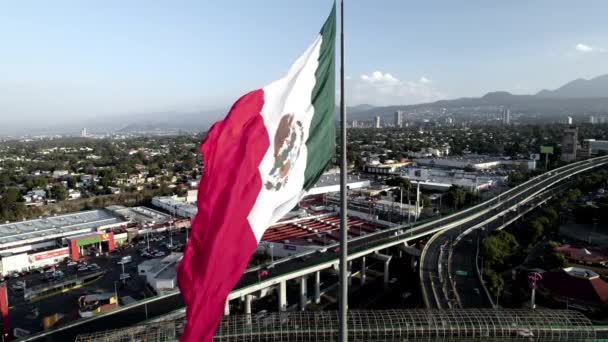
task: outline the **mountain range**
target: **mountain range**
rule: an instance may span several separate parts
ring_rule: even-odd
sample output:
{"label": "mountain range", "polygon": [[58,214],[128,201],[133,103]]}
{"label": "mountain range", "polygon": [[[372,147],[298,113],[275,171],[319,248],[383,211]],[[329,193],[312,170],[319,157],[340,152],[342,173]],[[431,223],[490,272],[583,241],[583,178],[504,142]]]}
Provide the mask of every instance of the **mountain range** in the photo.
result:
{"label": "mountain range", "polygon": [[358,120],[370,120],[375,116],[387,117],[398,110],[413,112],[424,110],[435,110],[444,109],[452,111],[464,112],[481,108],[498,107],[505,107],[526,114],[531,114],[547,119],[575,113],[583,114],[608,113],[608,73],[588,80],[584,79],[579,79],[569,82],[554,90],[544,90],[532,95],[516,95],[503,91],[491,92],[477,98],[462,98],[450,100],[442,100],[434,102],[412,105],[397,105],[374,107],[355,108],[348,112],[349,119]]}

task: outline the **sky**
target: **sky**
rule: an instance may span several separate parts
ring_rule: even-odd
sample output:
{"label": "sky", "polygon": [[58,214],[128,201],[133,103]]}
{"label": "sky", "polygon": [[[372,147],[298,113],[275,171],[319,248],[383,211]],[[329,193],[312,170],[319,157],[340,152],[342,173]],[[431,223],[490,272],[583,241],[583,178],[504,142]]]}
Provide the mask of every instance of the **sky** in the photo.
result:
{"label": "sky", "polygon": [[[113,117],[135,113],[224,109],[245,92],[262,87],[280,77],[313,40],[329,12],[332,0],[266,0],[260,1],[242,0],[220,1],[203,0],[155,1],[68,1],[4,1],[0,13],[0,125],[21,125],[29,122],[48,123],[91,117]],[[376,105],[411,104],[450,98],[480,96],[490,91],[504,90],[519,94],[534,93],[544,88],[556,88],[576,78],[588,78],[608,73],[608,0],[594,0],[582,2],[561,0],[459,1],[347,0],[345,13],[346,55],[346,94],[348,106],[364,103]]]}

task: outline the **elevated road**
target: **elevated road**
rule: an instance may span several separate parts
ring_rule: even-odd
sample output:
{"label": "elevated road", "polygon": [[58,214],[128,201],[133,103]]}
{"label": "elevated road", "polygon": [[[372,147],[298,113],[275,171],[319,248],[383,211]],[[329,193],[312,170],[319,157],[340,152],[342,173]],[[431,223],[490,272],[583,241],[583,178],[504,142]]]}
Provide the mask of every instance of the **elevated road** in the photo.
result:
{"label": "elevated road", "polygon": [[[423,299],[427,308],[434,308],[441,309],[463,307],[460,294],[464,294],[466,298],[466,304],[473,307],[484,307],[491,306],[491,300],[483,292],[480,281],[474,279],[475,275],[470,272],[475,266],[474,255],[477,243],[471,240],[471,234],[466,241],[461,242],[459,238],[470,232],[483,227],[494,229],[498,229],[513,220],[547,200],[553,194],[550,190],[574,175],[590,170],[608,163],[607,157],[599,157],[570,164],[533,178],[522,184],[479,206],[474,207],[476,212],[470,212],[466,219],[459,220],[457,225],[448,225],[438,233],[431,238],[422,251],[419,272]],[[454,252],[452,247],[456,243],[457,248],[468,249],[469,253],[456,253],[458,260],[452,260]],[[469,271],[451,269],[453,265],[461,265]],[[460,293],[456,287],[461,280]],[[481,292],[478,296],[477,291]]]}
{"label": "elevated road", "polygon": [[[607,163],[608,156],[574,163],[541,175],[502,194],[497,198],[493,198],[475,206],[442,218],[419,222],[414,225],[399,226],[349,240],[349,260],[354,260],[373,253],[439,232],[426,246],[421,257],[421,273],[423,296],[427,307],[446,308],[446,303],[439,304],[440,292],[449,292],[449,288],[434,288],[435,278],[440,276],[437,268],[440,248],[445,231],[454,232],[468,229],[510,210],[515,203],[529,200],[556,183],[573,175]],[[25,341],[73,341],[77,335],[94,331],[122,328],[164,315],[170,312],[183,309],[184,305],[178,291],[161,296],[152,298],[129,305],[112,312],[73,322],[23,339]],[[241,279],[229,296],[229,300],[242,298],[246,295],[272,287],[289,280],[338,266],[338,243],[320,252],[307,252],[275,262],[270,276],[259,280],[257,268],[253,268],[244,273]]]}

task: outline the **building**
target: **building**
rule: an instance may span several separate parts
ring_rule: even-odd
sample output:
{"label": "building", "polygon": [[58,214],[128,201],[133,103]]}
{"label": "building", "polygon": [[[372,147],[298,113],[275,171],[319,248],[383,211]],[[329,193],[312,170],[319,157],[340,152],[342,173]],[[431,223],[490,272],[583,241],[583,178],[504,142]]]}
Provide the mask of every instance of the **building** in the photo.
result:
{"label": "building", "polygon": [[569,267],[558,271],[542,273],[542,279],[539,285],[538,292],[542,295],[571,309],[576,309],[584,311],[597,311],[605,308],[608,303],[608,284],[595,272],[584,268],[574,267]]}
{"label": "building", "polygon": [[403,126],[403,112],[401,111],[396,111],[394,114],[394,126],[398,128],[402,128]]}
{"label": "building", "polygon": [[573,126],[573,118],[570,116],[568,116],[566,120],[566,124],[571,126],[572,124]]}
{"label": "building", "polygon": [[381,128],[380,117],[381,116],[376,116],[375,119],[374,124],[374,128],[378,129]]}
{"label": "building", "polygon": [[554,249],[557,252],[562,254],[571,262],[582,264],[591,265],[600,267],[604,267],[608,266],[608,256],[605,251],[598,248],[579,248],[568,245],[562,245],[564,246],[559,246]]}
{"label": "building", "polygon": [[475,173],[456,170],[452,170],[429,168],[422,168],[408,167],[402,171],[401,176],[408,179],[413,185],[420,184],[421,189],[437,191],[447,191],[453,186],[458,186],[463,188],[468,191],[475,192],[489,189],[500,181],[505,181],[507,177],[501,176],[479,176]]}
{"label": "building", "polygon": [[152,204],[156,207],[160,208],[170,213],[175,216],[192,219],[196,215],[197,211],[196,205],[187,202],[184,198],[180,198],[176,196],[169,196],[165,197],[154,197],[152,200]]}
{"label": "building", "polygon": [[510,123],[510,109],[504,109],[502,113],[502,121],[504,125],[509,125]]}
{"label": "building", "polygon": [[608,141],[599,140],[591,139],[584,139],[579,150],[579,155],[578,157],[582,158],[586,158],[603,154],[608,153]]}
{"label": "building", "polygon": [[49,263],[70,257],[66,238],[86,234],[109,231],[121,227],[126,227],[127,221],[112,215],[109,211],[101,209],[33,220],[10,223],[0,225],[0,271],[3,276],[14,272],[39,268]]}
{"label": "building", "polygon": [[82,128],[81,131],[81,132],[80,136],[83,137],[87,137],[87,132],[86,128]]}
{"label": "building", "polygon": [[374,162],[364,165],[364,172],[376,174],[388,175],[393,174],[398,174],[401,168],[413,164],[409,161],[404,162],[390,162],[384,163]]}
{"label": "building", "polygon": [[566,162],[570,162],[575,161],[577,157],[578,141],[578,127],[570,126],[564,130],[562,141],[562,149],[561,160]]}
{"label": "building", "polygon": [[159,295],[171,291],[177,290],[177,267],[183,256],[183,253],[171,253],[171,254],[162,259],[152,259],[144,261],[138,265],[138,274],[145,277],[147,285]]}
{"label": "building", "polygon": [[0,225],[0,274],[5,275],[15,272],[36,269],[55,263],[67,258],[78,260],[80,256],[88,254],[95,250],[96,254],[113,250],[116,246],[126,242],[128,238],[127,226],[135,226],[142,229],[158,229],[173,224],[170,216],[145,207],[138,207],[128,208],[120,206],[112,206],[107,208],[80,212]]}
{"label": "building", "polygon": [[536,160],[523,159],[515,160],[498,157],[479,155],[467,155],[463,156],[442,158],[418,158],[414,159],[415,163],[421,166],[452,169],[462,169],[469,168],[480,171],[494,169],[503,166],[511,166],[522,165],[530,170],[534,170],[536,167]]}
{"label": "building", "polygon": [[596,124],[597,122],[597,120],[595,116],[590,116],[589,119],[589,123],[592,124]]}

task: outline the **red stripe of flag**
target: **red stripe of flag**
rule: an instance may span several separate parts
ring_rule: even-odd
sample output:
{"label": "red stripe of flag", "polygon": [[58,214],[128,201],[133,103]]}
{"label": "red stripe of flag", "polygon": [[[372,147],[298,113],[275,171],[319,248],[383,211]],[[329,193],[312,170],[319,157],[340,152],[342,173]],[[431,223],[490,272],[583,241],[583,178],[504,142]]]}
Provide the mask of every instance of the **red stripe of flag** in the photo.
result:
{"label": "red stripe of flag", "polygon": [[226,298],[245,270],[252,254],[258,244],[247,219],[262,187],[262,182],[258,168],[270,144],[270,140],[261,113],[264,102],[264,90],[255,90],[241,97],[233,106],[224,120],[214,124],[201,146],[204,162],[204,172],[198,192],[198,212],[192,223],[192,233],[178,270],[178,284],[186,304],[187,316],[187,323],[180,341],[211,341],[222,316]]}

